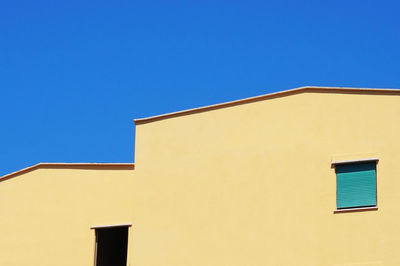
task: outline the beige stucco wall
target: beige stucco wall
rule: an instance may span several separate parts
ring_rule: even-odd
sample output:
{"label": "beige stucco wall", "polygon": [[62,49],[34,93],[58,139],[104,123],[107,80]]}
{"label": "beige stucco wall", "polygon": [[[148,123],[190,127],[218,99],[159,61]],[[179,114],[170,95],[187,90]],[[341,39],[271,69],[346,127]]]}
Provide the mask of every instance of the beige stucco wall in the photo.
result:
{"label": "beige stucco wall", "polygon": [[[276,266],[349,265],[400,265],[398,242],[400,238],[400,96],[375,93],[340,93],[300,92],[290,95],[214,110],[175,117],[137,125],[136,129],[135,176],[132,193],[133,199],[134,234],[132,246],[131,263],[137,266],[198,266],[231,266],[272,265]],[[330,162],[335,159],[362,159],[378,156],[377,175],[378,211],[333,214],[336,207],[336,176]]]}
{"label": "beige stucco wall", "polygon": [[94,265],[95,232],[89,228],[95,225],[104,225],[132,223],[132,184],[134,171],[132,166],[62,166],[42,166],[0,182],[0,265],[12,266],[31,265],[49,266]]}

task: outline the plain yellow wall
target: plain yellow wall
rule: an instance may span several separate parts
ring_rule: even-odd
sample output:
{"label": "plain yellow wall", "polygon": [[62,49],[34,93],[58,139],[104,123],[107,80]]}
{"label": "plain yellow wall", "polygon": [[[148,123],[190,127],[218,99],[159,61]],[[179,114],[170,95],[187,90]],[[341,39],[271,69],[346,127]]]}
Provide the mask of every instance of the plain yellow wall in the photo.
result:
{"label": "plain yellow wall", "polygon": [[[34,265],[47,266],[94,265],[95,230],[90,230],[90,226],[132,223],[132,186],[134,170],[133,166],[90,166],[86,167],[66,166],[61,167],[53,166],[48,167],[44,166],[34,170],[5,180],[0,183],[0,265],[9,266]],[[132,227],[129,231],[131,237]]]}
{"label": "plain yellow wall", "polygon": [[[135,177],[132,188],[134,228],[131,259],[132,265],[139,266],[237,266],[268,265],[278,266],[347,265],[369,266],[400,265],[399,241],[400,237],[400,96],[375,93],[346,93],[301,92],[290,95],[203,112],[163,119],[149,123],[138,124],[136,128]],[[330,163],[336,158],[368,159],[371,154],[378,156],[377,175],[378,211],[333,214],[336,207],[336,174]]]}

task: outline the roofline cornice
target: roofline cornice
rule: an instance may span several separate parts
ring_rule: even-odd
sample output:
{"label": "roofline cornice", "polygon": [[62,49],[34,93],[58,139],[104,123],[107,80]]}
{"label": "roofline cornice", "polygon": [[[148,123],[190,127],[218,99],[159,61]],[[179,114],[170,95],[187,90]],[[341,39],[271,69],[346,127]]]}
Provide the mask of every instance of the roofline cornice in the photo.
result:
{"label": "roofline cornice", "polygon": [[50,168],[54,169],[61,168],[100,168],[117,167],[129,169],[134,169],[135,165],[134,163],[39,163],[34,165],[5,175],[0,177],[0,182],[19,175],[41,168]]}
{"label": "roofline cornice", "polygon": [[136,125],[143,124],[160,120],[196,113],[202,112],[244,104],[268,99],[286,96],[293,94],[307,92],[332,93],[342,93],[365,94],[383,94],[400,95],[400,89],[372,88],[363,88],[341,87],[330,87],[308,86],[301,87],[267,94],[258,96],[241,99],[217,104],[211,105],[179,111],[143,118],[135,119],[133,120]]}

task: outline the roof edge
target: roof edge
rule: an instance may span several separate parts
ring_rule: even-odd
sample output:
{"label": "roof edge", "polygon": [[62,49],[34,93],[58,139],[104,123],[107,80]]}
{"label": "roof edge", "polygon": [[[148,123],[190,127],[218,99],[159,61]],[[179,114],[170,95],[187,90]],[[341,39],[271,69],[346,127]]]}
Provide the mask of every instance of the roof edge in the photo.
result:
{"label": "roof edge", "polygon": [[39,163],[32,166],[27,167],[11,173],[4,175],[0,177],[0,182],[5,180],[37,169],[42,167],[53,168],[68,167],[72,168],[83,167],[124,167],[133,168],[134,170],[135,164],[133,163]]}
{"label": "roof edge", "polygon": [[271,93],[237,100],[220,103],[206,106],[189,109],[184,110],[175,112],[167,113],[133,120],[136,125],[143,124],[155,121],[189,114],[208,111],[218,109],[235,105],[244,104],[248,103],[272,98],[285,96],[289,94],[304,92],[324,92],[333,93],[337,92],[348,93],[358,93],[393,94],[400,94],[400,89],[380,88],[364,88],[342,87],[332,87],[310,86],[304,86],[297,88],[281,91]]}

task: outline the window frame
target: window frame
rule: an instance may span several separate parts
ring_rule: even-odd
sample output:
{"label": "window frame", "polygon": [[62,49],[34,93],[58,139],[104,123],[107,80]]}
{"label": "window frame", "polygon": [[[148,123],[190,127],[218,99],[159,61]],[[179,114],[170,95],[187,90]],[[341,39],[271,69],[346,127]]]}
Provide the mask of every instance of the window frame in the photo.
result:
{"label": "window frame", "polygon": [[[336,178],[335,182],[336,186],[335,185],[336,190],[335,207],[334,213],[352,212],[365,211],[369,211],[378,210],[378,181],[377,177],[378,169],[378,165],[379,159],[377,158],[369,158],[367,159],[346,160],[340,161],[332,161],[331,165],[333,169],[334,167],[335,173],[335,178]],[[351,164],[363,163],[367,163],[369,162],[375,162],[375,199],[376,205],[368,206],[353,207],[343,208],[338,208],[338,204],[337,206],[338,200],[338,179],[336,169],[336,165]]]}

